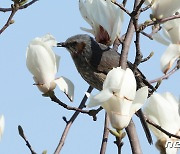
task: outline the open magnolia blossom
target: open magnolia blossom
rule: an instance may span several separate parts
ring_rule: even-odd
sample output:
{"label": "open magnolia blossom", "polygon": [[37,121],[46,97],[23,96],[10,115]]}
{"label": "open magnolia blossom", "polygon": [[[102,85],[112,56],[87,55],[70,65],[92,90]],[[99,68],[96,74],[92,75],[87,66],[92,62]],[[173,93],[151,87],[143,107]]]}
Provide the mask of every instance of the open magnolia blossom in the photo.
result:
{"label": "open magnolia blossom", "polygon": [[[147,117],[155,123],[157,124],[170,133],[180,136],[180,124],[179,105],[180,104],[177,100],[171,93],[167,92],[163,94],[154,93],[151,97],[150,97],[148,102],[144,109],[144,112]],[[177,138],[172,137],[170,138],[165,134],[159,130],[154,127],[150,125],[149,126],[150,128],[154,134],[157,138],[157,144],[156,144],[159,149],[164,148],[165,151],[166,149],[166,154],[176,154],[177,152],[177,148],[165,148],[165,143],[168,141],[172,141],[174,142],[178,140]]]}
{"label": "open magnolia blossom", "polygon": [[79,9],[83,18],[89,23],[92,28],[93,29],[90,29],[82,28],[82,30],[92,33],[95,37],[97,42],[108,45],[112,45],[117,37],[118,39],[119,37],[123,20],[123,13],[121,9],[117,6],[110,1],[112,0],[79,0]]}
{"label": "open magnolia blossom", "polygon": [[[180,57],[180,19],[173,19],[175,20],[167,21],[167,22],[163,24],[162,28],[164,36],[163,34],[163,36],[159,33],[157,33],[152,37],[156,40],[163,44],[168,46],[168,47],[162,56],[160,61],[161,65],[161,69],[165,75],[170,68],[171,68],[175,61],[179,59]],[[179,11],[180,13],[180,10]]]}
{"label": "open magnolia blossom", "polygon": [[5,124],[4,116],[2,114],[0,117],[0,140],[1,140],[3,132],[4,132],[4,128]]}
{"label": "open magnolia blossom", "polygon": [[133,114],[141,108],[147,98],[148,94],[148,87],[146,86],[136,91],[136,81],[133,72],[128,68],[125,70],[121,69],[121,67],[116,67],[118,68],[114,68],[108,73],[106,78],[103,84],[103,90],[98,94],[94,96],[90,96],[90,101],[88,105],[88,107],[93,107],[99,105],[101,105],[106,111],[110,119],[111,124],[113,128],[120,130],[128,126],[129,123]]}
{"label": "open magnolia blossom", "polygon": [[157,19],[161,19],[167,17],[172,16],[174,12],[175,13],[180,7],[180,1],[178,0],[147,0],[145,1],[148,6],[151,2],[152,5],[151,8],[152,9],[152,13],[153,17]]}
{"label": "open magnolia blossom", "polygon": [[52,47],[57,45],[57,43],[55,39],[52,35],[48,34],[40,38],[38,37],[32,40],[29,44],[27,48],[26,59],[26,64],[29,71],[34,75],[33,80],[34,78],[35,83],[41,92],[46,93],[55,89],[56,85],[58,85],[60,89],[61,90],[66,94],[71,101],[73,100],[74,92],[74,86],[72,82],[66,78],[65,77],[55,78],[56,74],[58,70],[60,57],[55,54],[52,49]]}

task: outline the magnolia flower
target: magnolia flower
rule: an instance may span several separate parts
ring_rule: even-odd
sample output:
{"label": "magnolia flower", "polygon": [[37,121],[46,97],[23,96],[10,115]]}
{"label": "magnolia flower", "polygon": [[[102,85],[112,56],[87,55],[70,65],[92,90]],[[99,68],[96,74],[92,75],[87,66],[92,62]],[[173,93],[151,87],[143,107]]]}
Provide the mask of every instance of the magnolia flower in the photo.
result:
{"label": "magnolia flower", "polygon": [[[147,105],[145,106],[144,111],[147,117],[155,123],[157,124],[170,133],[177,135],[180,135],[180,123],[179,106],[180,103],[177,100],[171,93],[167,92],[163,94],[154,93],[149,99],[149,101]],[[177,148],[165,148],[165,143],[168,141],[176,141],[179,139],[171,137],[170,139],[166,134],[165,134],[159,130],[154,127],[150,125],[149,126],[152,131],[157,138],[157,146],[162,148],[163,147],[165,151],[166,149],[166,154],[176,154],[177,152]]]}
{"label": "magnolia flower", "polygon": [[65,77],[55,78],[56,74],[58,70],[60,57],[55,54],[52,49],[53,46],[56,46],[57,43],[55,39],[52,35],[48,34],[40,38],[38,37],[31,41],[27,48],[26,59],[26,64],[29,71],[34,75],[33,80],[34,78],[35,83],[41,92],[46,93],[55,89],[56,85],[58,85],[60,89],[61,90],[66,94],[71,101],[73,100],[74,87],[72,82],[66,78]]}
{"label": "magnolia flower", "polygon": [[175,20],[168,21],[165,23],[164,23],[162,28],[163,30],[163,36],[158,33],[157,33],[153,36],[155,40],[156,40],[163,44],[168,46],[168,47],[162,56],[160,61],[161,65],[161,69],[165,74],[170,69],[176,60],[180,58],[180,19],[173,19]]}
{"label": "magnolia flower", "polygon": [[121,9],[117,6],[110,1],[112,0],[79,0],[79,9],[83,18],[89,23],[92,28],[93,29],[90,29],[82,28],[82,30],[92,33],[95,37],[97,41],[97,42],[102,43],[108,45],[112,45],[117,37],[118,38],[119,38],[122,24],[123,20],[123,13]]}
{"label": "magnolia flower", "polygon": [[174,13],[180,8],[180,1],[178,0],[147,0],[145,1],[147,5],[151,3],[152,3],[152,6],[151,6],[153,17],[157,18],[158,19],[159,19],[171,16]]}
{"label": "magnolia flower", "polygon": [[4,132],[4,128],[5,124],[4,116],[2,114],[0,117],[0,140],[1,140],[3,132]]}
{"label": "magnolia flower", "polygon": [[88,105],[88,107],[93,107],[99,105],[101,105],[106,111],[110,119],[112,127],[116,129],[120,130],[128,126],[129,123],[134,113],[140,109],[146,99],[148,95],[148,90],[147,86],[142,88],[137,91],[136,90],[136,81],[133,72],[128,68],[125,70],[121,69],[121,67],[117,67],[119,68],[113,68],[108,74],[103,84],[103,90],[98,94],[94,96],[90,96],[90,101]]}

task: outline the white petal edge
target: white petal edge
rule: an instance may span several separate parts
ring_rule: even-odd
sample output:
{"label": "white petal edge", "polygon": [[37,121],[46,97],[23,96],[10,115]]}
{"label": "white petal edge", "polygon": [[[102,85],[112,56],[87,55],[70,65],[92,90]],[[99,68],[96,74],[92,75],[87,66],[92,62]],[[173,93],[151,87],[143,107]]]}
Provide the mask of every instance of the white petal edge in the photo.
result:
{"label": "white petal edge", "polygon": [[130,114],[132,118],[132,115],[136,112],[142,107],[148,96],[148,87],[146,86],[144,87],[143,87],[138,90],[137,89],[136,95],[131,107]]}
{"label": "white petal edge", "polygon": [[53,81],[58,85],[59,89],[60,87],[60,90],[64,92],[70,100],[71,101],[73,101],[74,97],[74,84],[68,79],[64,77],[61,77]]}
{"label": "white petal edge", "polygon": [[5,122],[5,120],[3,115],[1,115],[0,118],[0,140],[1,140],[3,132],[4,132]]}
{"label": "white petal edge", "polygon": [[136,93],[136,80],[134,75],[131,69],[127,68],[125,72],[124,76],[122,80],[123,80],[122,82],[121,89],[120,93],[121,97],[125,97],[129,100],[134,100]]}
{"label": "white petal edge", "polygon": [[169,69],[171,68],[174,63],[180,56],[180,45],[178,44],[170,44],[166,50],[163,54],[160,60],[161,68],[162,72],[166,74]]}
{"label": "white petal edge", "polygon": [[98,94],[94,96],[90,95],[89,99],[90,98],[89,104],[88,102],[87,107],[89,108],[94,107],[100,105],[101,105],[106,101],[108,100],[113,96],[112,91],[111,93],[109,89],[104,89],[106,90],[103,90]]}

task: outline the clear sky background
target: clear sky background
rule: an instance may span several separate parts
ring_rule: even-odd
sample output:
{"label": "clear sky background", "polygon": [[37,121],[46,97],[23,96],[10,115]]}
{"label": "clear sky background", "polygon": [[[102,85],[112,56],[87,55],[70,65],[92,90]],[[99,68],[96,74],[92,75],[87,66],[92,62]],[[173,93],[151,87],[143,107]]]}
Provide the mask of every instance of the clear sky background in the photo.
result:
{"label": "clear sky background", "polygon": [[[50,32],[59,42],[64,41],[69,37],[78,34],[86,33],[79,29],[82,27],[90,27],[83,19],[80,14],[78,7],[78,1],[72,0],[40,0],[26,9],[18,11],[14,18],[15,23],[9,27],[7,29],[0,37],[0,69],[1,73],[0,78],[1,83],[0,94],[0,114],[4,114],[5,118],[5,131],[2,139],[0,142],[0,154],[26,154],[30,153],[24,141],[18,134],[17,126],[21,125],[25,132],[26,136],[30,142],[34,150],[39,154],[44,150],[47,150],[49,154],[53,153],[58,143],[65,126],[65,122],[61,118],[65,115],[68,120],[74,112],[65,110],[65,109],[50,101],[50,99],[41,96],[41,92],[33,84],[34,82],[31,75],[26,67],[26,57],[25,59],[27,45],[32,39],[38,36],[40,37]],[[98,119],[95,123],[90,116],[80,114],[72,126],[69,133],[61,154],[99,154],[103,131],[104,117],[104,110],[98,114]],[[55,91],[59,99],[71,106],[78,106],[88,87],[88,85],[81,77],[78,73],[68,52],[64,49],[58,48],[54,48],[54,50],[61,58],[59,71],[56,77],[64,76],[70,79],[75,84],[75,99],[72,104],[57,87]],[[143,36],[141,40],[142,50],[145,57],[152,51],[156,51],[152,59],[143,64],[139,67],[149,80],[154,79],[163,75],[160,70],[160,58],[166,47],[154,41],[151,41]],[[179,95],[179,80],[180,72],[177,72],[164,82],[158,90],[160,93],[168,91],[173,93],[178,99]],[[144,154],[151,153],[155,154],[158,153],[154,145],[149,145],[146,139],[139,120],[134,115],[133,119],[135,120],[136,126],[142,149]],[[113,142],[116,139],[110,134],[106,154],[113,154],[117,153],[117,149]],[[124,145],[122,149],[122,153],[130,154],[131,151],[127,136],[124,140]],[[0,12],[0,28],[6,22],[10,12],[4,13]],[[0,7],[9,7],[12,1],[1,0]],[[133,42],[132,45],[129,56],[129,60],[133,60],[135,51]],[[124,34],[129,18],[125,15],[125,21],[123,28],[122,34]],[[145,12],[141,17],[141,21],[144,21],[150,17]],[[98,93],[94,89],[93,94]],[[154,143],[156,141],[154,137]]]}

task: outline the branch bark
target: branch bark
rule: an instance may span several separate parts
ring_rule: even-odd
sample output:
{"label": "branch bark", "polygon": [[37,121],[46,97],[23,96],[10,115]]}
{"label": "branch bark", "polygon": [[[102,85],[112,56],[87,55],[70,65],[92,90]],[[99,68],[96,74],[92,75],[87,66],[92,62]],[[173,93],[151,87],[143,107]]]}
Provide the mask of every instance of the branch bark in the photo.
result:
{"label": "branch bark", "polygon": [[[68,122],[67,120],[66,126],[60,140],[58,145],[54,153],[55,154],[59,154],[63,146],[69,131],[71,126],[79,114],[81,112],[77,111],[72,115],[72,116]],[[84,107],[87,100],[88,99],[86,95],[85,94],[79,106],[79,109],[82,109]],[[89,93],[91,93],[93,89],[93,87],[89,86],[88,90],[86,91]]]}
{"label": "branch bark", "polygon": [[108,129],[110,121],[109,122],[109,118],[106,112],[105,114],[105,118],[104,129],[102,141],[100,152],[100,154],[105,154],[107,145],[108,137],[109,133],[109,129]]}

